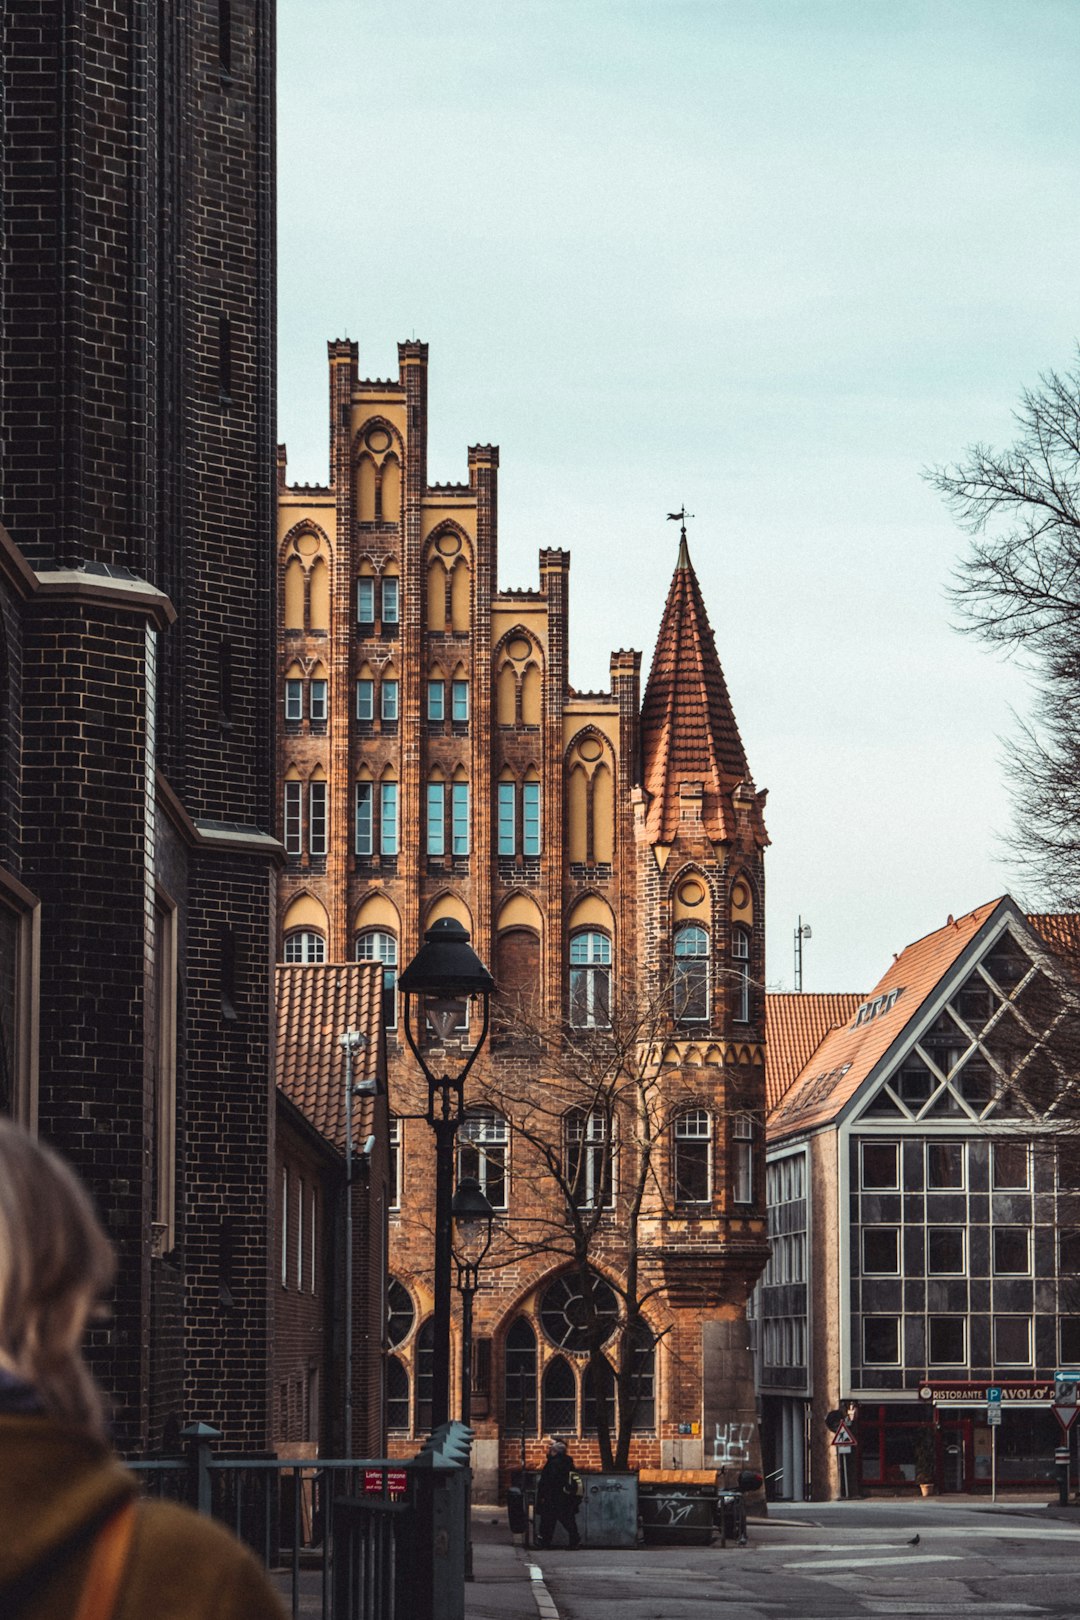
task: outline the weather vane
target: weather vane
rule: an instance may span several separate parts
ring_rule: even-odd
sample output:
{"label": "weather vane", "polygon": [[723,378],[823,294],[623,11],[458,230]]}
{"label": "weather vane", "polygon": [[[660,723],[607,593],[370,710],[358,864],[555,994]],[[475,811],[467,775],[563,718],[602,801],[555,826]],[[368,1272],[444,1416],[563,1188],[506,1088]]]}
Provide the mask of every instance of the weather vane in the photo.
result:
{"label": "weather vane", "polygon": [[681,542],[686,543],[686,522],[687,518],[694,519],[694,514],[687,513],[684,502],[679,512],[669,513],[667,516],[668,521],[676,521],[680,522],[681,528]]}

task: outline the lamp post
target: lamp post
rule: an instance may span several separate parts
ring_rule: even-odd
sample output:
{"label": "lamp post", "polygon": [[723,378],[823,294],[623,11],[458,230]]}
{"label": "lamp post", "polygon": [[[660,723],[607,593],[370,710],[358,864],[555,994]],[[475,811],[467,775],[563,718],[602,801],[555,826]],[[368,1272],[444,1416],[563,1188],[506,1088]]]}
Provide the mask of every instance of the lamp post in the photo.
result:
{"label": "lamp post", "polygon": [[472,1351],[473,1299],[478,1288],[480,1267],[491,1245],[494,1211],[476,1177],[462,1177],[452,1200],[452,1215],[456,1230],[456,1240],[453,1251],[457,1274],[457,1287],[462,1299],[461,1415],[461,1421],[468,1426],[471,1421]]}
{"label": "lamp post", "polygon": [[354,1149],[353,1140],[353,1099],[356,1094],[373,1090],[370,1083],[353,1084],[353,1056],[367,1045],[367,1037],[357,1030],[347,1030],[340,1038],[339,1043],[345,1054],[345,1270],[344,1429],[345,1457],[351,1457],[353,1440],[353,1200],[352,1194]]}
{"label": "lamp post", "polygon": [[[449,1421],[453,1158],[455,1138],[464,1114],[464,1083],[488,1035],[490,1003],[494,980],[470,946],[468,931],[453,918],[441,918],[426,932],[424,944],[399,977],[398,984],[404,999],[403,1019],[407,1041],[428,1083],[427,1120],[436,1137],[436,1163],[432,1412],[432,1426],[434,1430]],[[443,1057],[456,1036],[464,1061],[457,1074],[433,1074],[417,1039],[425,1040],[424,1019],[443,1045]],[[479,1036],[468,1053],[460,1041],[461,1031],[467,1031],[468,1000],[476,995],[482,999],[483,1021]]]}
{"label": "lamp post", "polygon": [[[480,1268],[491,1245],[491,1228],[495,1213],[475,1176],[461,1176],[452,1205],[457,1240],[454,1245],[454,1263],[457,1268],[457,1285],[461,1300],[461,1422],[472,1424],[472,1359],[473,1347],[472,1324],[473,1296],[480,1285]],[[472,1470],[466,1483],[465,1540],[465,1580],[471,1581],[473,1576],[472,1515]]]}

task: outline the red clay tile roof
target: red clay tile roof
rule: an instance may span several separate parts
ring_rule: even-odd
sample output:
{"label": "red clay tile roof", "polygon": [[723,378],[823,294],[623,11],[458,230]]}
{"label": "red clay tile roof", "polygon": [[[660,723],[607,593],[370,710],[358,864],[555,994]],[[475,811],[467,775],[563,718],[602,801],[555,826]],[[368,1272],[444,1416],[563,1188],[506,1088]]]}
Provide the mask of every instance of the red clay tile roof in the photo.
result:
{"label": "red clay tile roof", "polygon": [[852,1021],[860,1004],[867,999],[863,993],[766,993],[766,1106],[769,1111],[775,1109],[829,1031]]}
{"label": "red clay tile roof", "polygon": [[[345,1148],[345,1054],[339,1039],[346,1030],[356,1030],[367,1036],[367,1045],[353,1057],[354,1081],[380,1077],[382,964],[362,962],[333,965],[290,965],[277,967],[277,1086],[336,1148]],[[356,1097],[355,1138],[360,1140],[370,1132],[371,1097]]]}
{"label": "red clay tile roof", "polygon": [[706,831],[716,841],[728,839],[735,828],[730,793],[740,783],[751,778],[700,588],[684,542],[668,595],[643,702],[641,719],[643,784],[650,797],[646,825],[651,842],[672,843],[680,826],[679,783],[700,780],[704,789],[702,817]]}
{"label": "red clay tile roof", "polygon": [[1080,914],[1074,913],[1056,914],[1029,914],[1027,920],[1045,942],[1052,953],[1061,959],[1074,975],[1080,976]]}
{"label": "red clay tile roof", "polygon": [[828,1034],[768,1118],[768,1134],[771,1139],[824,1124],[835,1118],[989,917],[1003,903],[999,897],[906,947],[876,986],[867,1001],[869,1007],[880,1000],[883,1004],[859,1025],[852,1021]]}

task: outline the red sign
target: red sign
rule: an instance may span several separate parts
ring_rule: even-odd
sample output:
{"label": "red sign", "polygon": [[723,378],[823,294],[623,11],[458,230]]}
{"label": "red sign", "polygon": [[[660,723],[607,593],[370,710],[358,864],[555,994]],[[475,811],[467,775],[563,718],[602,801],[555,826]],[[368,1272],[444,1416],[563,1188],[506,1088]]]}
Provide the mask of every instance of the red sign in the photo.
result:
{"label": "red sign", "polygon": [[365,1494],[382,1494],[383,1488],[383,1473],[381,1469],[366,1469],[364,1475],[364,1488]]}
{"label": "red sign", "polygon": [[846,1423],[841,1422],[836,1429],[832,1443],[832,1447],[847,1452],[857,1443],[853,1433]]}
{"label": "red sign", "polygon": [[370,1468],[364,1471],[364,1494],[387,1495],[392,1497],[406,1494],[408,1486],[407,1470],[395,1468],[382,1469]]}
{"label": "red sign", "polygon": [[1074,1405],[1067,1405],[1053,1404],[1052,1409],[1053,1413],[1063,1430],[1067,1434],[1080,1414],[1080,1410]]}

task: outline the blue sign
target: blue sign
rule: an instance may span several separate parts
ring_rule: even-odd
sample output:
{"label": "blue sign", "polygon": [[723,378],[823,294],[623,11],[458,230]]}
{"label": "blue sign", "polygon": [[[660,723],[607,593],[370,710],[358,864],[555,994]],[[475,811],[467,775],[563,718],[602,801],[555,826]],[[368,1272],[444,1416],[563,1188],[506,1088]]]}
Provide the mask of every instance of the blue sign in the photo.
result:
{"label": "blue sign", "polygon": [[988,1386],[986,1392],[986,1399],[988,1404],[999,1404],[1002,1400],[1002,1390],[1001,1386]]}

